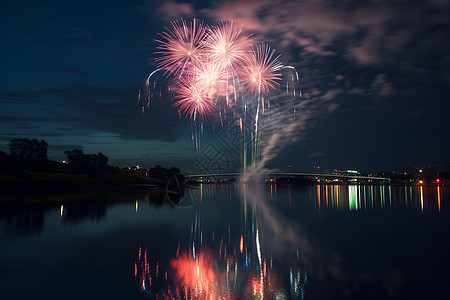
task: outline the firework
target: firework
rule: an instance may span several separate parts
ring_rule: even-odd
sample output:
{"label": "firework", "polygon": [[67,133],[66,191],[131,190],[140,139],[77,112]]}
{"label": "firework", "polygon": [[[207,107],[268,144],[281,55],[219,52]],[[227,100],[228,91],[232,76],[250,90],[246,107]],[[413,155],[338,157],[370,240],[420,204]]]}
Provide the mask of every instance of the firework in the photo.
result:
{"label": "firework", "polygon": [[175,106],[179,107],[180,111],[188,116],[195,118],[198,113],[203,119],[207,119],[211,115],[215,105],[211,99],[209,94],[210,90],[201,85],[197,84],[192,79],[188,79],[180,83],[178,92],[175,98],[176,99]]}
{"label": "firework", "polygon": [[157,40],[161,45],[157,48],[162,51],[155,53],[163,55],[155,59],[158,63],[158,68],[164,69],[170,73],[182,75],[184,71],[188,69],[192,65],[196,65],[201,58],[202,49],[206,31],[206,27],[203,26],[203,23],[198,23],[194,18],[189,27],[183,19],[178,24],[178,21],[171,22],[173,29],[172,31],[166,28],[167,32],[161,33],[162,40]]}
{"label": "firework", "polygon": [[247,59],[251,45],[251,42],[248,37],[242,35],[242,26],[238,28],[234,26],[233,22],[227,23],[222,23],[209,29],[208,38],[204,40],[203,44],[206,52],[211,61],[229,69],[233,71],[242,66]]}
{"label": "firework", "polygon": [[182,18],[180,22],[176,21],[172,22],[172,31],[166,28],[166,32],[161,34],[162,40],[157,40],[160,44],[158,53],[162,56],[156,58],[158,68],[175,76],[178,91],[175,96],[175,104],[181,112],[194,119],[198,113],[204,121],[212,115],[217,97],[224,96],[229,107],[233,106],[229,102],[229,95],[233,94],[236,102],[240,82],[247,93],[259,95],[273,91],[279,85],[277,81],[281,79],[281,74],[278,72],[282,66],[273,49],[263,43],[252,51],[250,38],[242,33],[242,27],[236,27],[233,22],[226,23],[222,22],[216,26],[208,27],[204,26],[195,19],[188,25]]}
{"label": "firework", "polygon": [[264,93],[269,93],[280,85],[277,81],[281,80],[281,73],[279,72],[283,66],[279,60],[279,56],[275,57],[275,49],[271,49],[267,44],[262,43],[253,51],[249,53],[246,66],[243,70],[242,82],[249,93],[259,94]]}
{"label": "firework", "polygon": [[196,85],[200,85],[202,88],[210,90],[210,95],[223,95],[227,87],[227,73],[225,69],[219,64],[214,64],[209,60],[205,60],[200,63],[199,67],[193,68],[192,75]]}
{"label": "firework", "polygon": [[[222,22],[214,26],[205,26],[195,19],[189,23],[182,19],[171,23],[171,29],[166,29],[160,36],[156,61],[161,72],[156,75],[156,71],[150,74],[146,82],[147,89],[151,89],[150,80],[151,76],[169,75],[169,90],[173,91],[174,106],[178,108],[180,114],[192,118],[192,135],[198,152],[200,145],[200,132],[203,127],[203,121],[207,120],[212,116],[216,116],[223,126],[228,116],[235,116],[240,113],[247,114],[252,113],[252,118],[239,117],[239,126],[245,144],[248,134],[252,140],[252,161],[257,161],[261,155],[260,150],[262,135],[262,128],[264,121],[265,107],[270,108],[270,103],[266,95],[272,92],[279,87],[282,76],[282,69],[289,67],[282,65],[274,49],[263,43],[253,48],[249,35],[245,35],[241,26],[237,26],[232,22]],[[247,147],[243,151],[244,173],[247,163]],[[286,94],[290,94],[290,82],[286,82]],[[246,129],[248,121],[251,132]],[[293,94],[295,98],[295,88]]]}

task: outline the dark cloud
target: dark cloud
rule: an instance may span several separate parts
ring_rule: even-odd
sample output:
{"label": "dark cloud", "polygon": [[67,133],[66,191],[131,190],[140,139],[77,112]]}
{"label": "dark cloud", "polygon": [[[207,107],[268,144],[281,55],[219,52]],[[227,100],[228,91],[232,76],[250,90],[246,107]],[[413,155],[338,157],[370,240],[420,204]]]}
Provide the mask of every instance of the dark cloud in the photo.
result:
{"label": "dark cloud", "polygon": [[89,74],[85,72],[80,71],[72,69],[49,69],[51,70],[62,73],[66,74],[82,76],[88,76]]}
{"label": "dark cloud", "polygon": [[5,101],[11,101],[9,100],[17,101],[15,100],[23,101],[27,101],[32,102],[30,101],[35,101],[35,96],[33,93],[25,92],[20,92],[8,91],[4,89],[0,89],[0,98],[2,101],[2,103],[5,103]]}
{"label": "dark cloud", "polygon": [[[63,135],[68,133],[63,128],[70,124],[69,128],[96,130],[118,135],[122,139],[135,139],[172,141],[177,138],[178,122],[179,116],[169,100],[156,97],[150,104],[150,108],[143,113],[142,108],[143,103],[138,102],[139,85],[134,88],[118,89],[114,87],[105,87],[83,84],[78,84],[66,87],[46,89],[21,93],[3,91],[0,95],[0,99],[11,102],[2,114],[2,122],[8,122],[27,121],[22,125],[31,130],[39,125],[51,121],[54,125],[53,131]],[[14,109],[20,107],[27,112],[22,114]],[[29,111],[34,109],[35,115]]]}
{"label": "dark cloud", "polygon": [[194,15],[194,9],[192,4],[190,3],[180,3],[173,1],[164,1],[158,9],[158,12],[162,14],[162,16],[167,18],[169,20],[175,19],[176,18],[190,16]]}
{"label": "dark cloud", "polygon": [[[450,29],[449,7],[433,1],[343,1],[338,4],[334,2],[318,0],[294,1],[287,0],[275,1],[234,1],[215,2],[214,6],[196,11],[191,4],[170,2],[171,10],[165,16],[176,19],[178,12],[196,17],[203,16],[214,21],[225,20],[232,20],[238,25],[243,24],[246,31],[255,33],[253,38],[265,40],[281,51],[286,63],[298,66],[299,60],[298,56],[291,56],[290,52],[297,51],[308,60],[308,55],[339,56],[347,59],[347,64],[358,63],[362,68],[371,65],[385,65],[395,62],[395,68],[425,73],[434,72],[435,67],[443,73],[441,79],[446,79],[449,61],[448,54],[450,43],[446,37]],[[422,70],[416,68],[425,59],[429,60]],[[175,9],[183,6],[183,10]],[[330,59],[324,61],[329,64]]]}
{"label": "dark cloud", "polygon": [[60,152],[77,149],[81,149],[81,151],[84,147],[85,146],[74,144],[63,144],[55,145],[51,144],[53,145],[49,145],[49,151]]}

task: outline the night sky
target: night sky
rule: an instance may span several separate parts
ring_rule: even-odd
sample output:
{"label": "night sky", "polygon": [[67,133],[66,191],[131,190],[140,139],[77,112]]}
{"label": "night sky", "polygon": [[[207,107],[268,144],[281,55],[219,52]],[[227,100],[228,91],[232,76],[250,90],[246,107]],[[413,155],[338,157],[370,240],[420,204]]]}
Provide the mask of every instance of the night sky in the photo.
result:
{"label": "night sky", "polygon": [[[450,2],[446,0],[384,1],[251,0],[211,1],[42,1],[2,0],[0,8],[0,149],[8,153],[7,143],[13,138],[22,137],[44,139],[49,145],[49,159],[64,160],[64,151],[79,148],[86,153],[102,152],[109,157],[109,164],[119,166],[137,165],[148,167],[160,164],[166,167],[176,166],[188,173],[200,173],[195,163],[196,150],[191,138],[191,120],[179,116],[170,99],[160,99],[152,102],[148,111],[142,113],[138,95],[146,78],[157,66],[154,61],[158,35],[171,20],[197,18],[210,25],[229,20],[243,26],[254,42],[264,41],[277,50],[284,65],[294,66],[300,74],[300,86],[305,101],[309,101],[314,107],[296,140],[289,144],[268,166],[282,170],[312,171],[314,166],[320,166],[322,170],[355,169],[363,172],[376,171],[407,170],[414,166],[434,165],[440,172],[450,165],[450,103]],[[203,125],[208,128],[220,126],[211,121]],[[214,136],[210,134],[204,137],[203,146]]]}

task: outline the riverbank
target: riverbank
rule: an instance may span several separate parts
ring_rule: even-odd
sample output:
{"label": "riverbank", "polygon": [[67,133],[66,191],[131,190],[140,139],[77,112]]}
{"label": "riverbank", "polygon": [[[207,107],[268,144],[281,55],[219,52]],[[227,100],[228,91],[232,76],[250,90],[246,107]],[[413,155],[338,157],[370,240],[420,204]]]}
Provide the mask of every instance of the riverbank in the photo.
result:
{"label": "riverbank", "polygon": [[12,174],[0,173],[0,194],[11,193],[16,193],[53,190],[54,191],[66,191],[83,189],[84,190],[95,190],[107,188],[119,188],[160,189],[165,188],[167,181],[163,179],[144,177],[119,172],[115,173],[98,174],[94,175],[88,174],[75,174],[51,172],[36,172],[27,171],[17,174]]}

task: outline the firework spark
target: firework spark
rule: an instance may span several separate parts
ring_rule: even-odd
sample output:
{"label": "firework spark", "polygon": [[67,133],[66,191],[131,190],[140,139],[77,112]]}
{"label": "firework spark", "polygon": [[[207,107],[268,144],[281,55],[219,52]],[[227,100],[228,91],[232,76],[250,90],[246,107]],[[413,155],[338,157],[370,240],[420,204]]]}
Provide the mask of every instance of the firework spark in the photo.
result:
{"label": "firework spark", "polygon": [[[245,141],[247,134],[251,135],[252,143],[252,161],[257,161],[261,155],[260,148],[262,136],[262,129],[266,107],[270,110],[269,94],[278,88],[282,79],[282,69],[291,67],[282,65],[274,49],[263,43],[253,48],[250,36],[243,34],[243,26],[237,26],[232,22],[222,22],[214,26],[207,26],[195,19],[188,23],[182,19],[171,23],[171,29],[166,29],[160,36],[156,61],[158,65],[158,70],[151,73],[146,81],[147,91],[151,89],[151,78],[155,77],[155,84],[157,76],[168,75],[169,83],[168,87],[173,95],[174,105],[178,108],[179,114],[183,114],[193,120],[192,134],[198,152],[200,145],[200,133],[203,127],[203,122],[216,115],[223,126],[227,117],[241,113],[245,114],[252,113],[252,118],[239,118],[239,127]],[[288,95],[296,96],[295,86],[298,81],[298,75],[295,70],[296,78],[292,77],[286,84],[286,90]],[[247,149],[243,153],[243,164],[245,173],[247,161]],[[152,90],[148,98],[142,97],[149,100],[154,94]],[[253,131],[248,133],[247,126]]]}
{"label": "firework spark", "polygon": [[253,51],[251,51],[248,57],[246,68],[243,69],[243,75],[241,79],[248,92],[254,94],[269,93],[280,85],[277,81],[281,80],[281,75],[280,71],[282,66],[278,56],[275,57],[275,49],[271,49],[266,43],[262,43]]}
{"label": "firework spark", "polygon": [[169,73],[182,75],[185,70],[191,65],[196,65],[201,58],[201,56],[206,30],[202,23],[198,23],[194,18],[189,27],[182,18],[180,23],[177,21],[171,22],[173,29],[172,31],[166,28],[167,32],[160,34],[163,40],[157,40],[161,45],[157,48],[162,51],[155,53],[163,55],[155,59],[158,63],[158,68],[164,69]]}
{"label": "firework spark", "polygon": [[188,79],[180,83],[178,92],[175,98],[176,99],[175,106],[179,107],[179,110],[183,113],[195,119],[196,115],[199,114],[204,120],[210,117],[215,106],[209,95],[210,89],[198,84],[191,79]]}
{"label": "firework spark", "polygon": [[219,95],[223,95],[227,87],[227,73],[225,69],[219,64],[215,64],[208,60],[202,61],[199,67],[193,69],[193,79],[197,85],[199,85],[206,89],[210,90],[210,95],[212,96],[216,94]]}
{"label": "firework spark", "polygon": [[247,59],[251,45],[251,42],[248,36],[242,35],[242,26],[238,28],[239,27],[234,26],[233,22],[227,23],[222,23],[209,29],[208,36],[203,43],[205,50],[213,63],[217,63],[233,71],[244,64]]}
{"label": "firework spark", "polygon": [[181,112],[194,119],[198,113],[204,121],[212,115],[217,97],[226,96],[226,103],[231,107],[233,103],[229,103],[229,95],[233,94],[236,101],[241,82],[248,94],[256,94],[269,93],[279,86],[277,81],[281,79],[280,69],[282,68],[279,57],[275,57],[275,50],[263,43],[252,51],[250,38],[242,33],[242,27],[236,27],[233,22],[226,23],[222,22],[216,26],[208,27],[204,26],[195,19],[188,25],[182,18],[180,22],[176,21],[172,22],[172,31],[166,28],[166,32],[161,34],[162,40],[157,40],[160,44],[158,53],[162,56],[156,58],[159,70],[164,70],[169,73],[175,75],[179,89],[175,97],[175,104]]}

